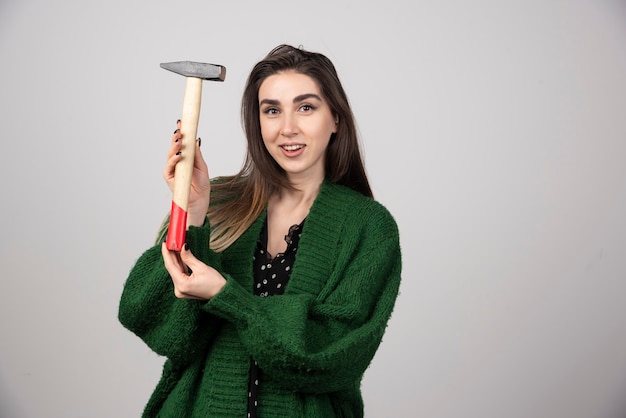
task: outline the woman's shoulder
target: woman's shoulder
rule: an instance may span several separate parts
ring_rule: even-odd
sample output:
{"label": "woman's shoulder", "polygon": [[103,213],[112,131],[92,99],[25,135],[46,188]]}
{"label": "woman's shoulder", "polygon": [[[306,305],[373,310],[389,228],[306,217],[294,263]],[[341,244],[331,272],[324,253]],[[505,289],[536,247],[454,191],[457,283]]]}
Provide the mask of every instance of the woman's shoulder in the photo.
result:
{"label": "woman's shoulder", "polygon": [[326,205],[331,206],[334,211],[341,214],[352,223],[359,225],[372,227],[376,225],[386,228],[398,229],[393,216],[387,208],[380,202],[359,192],[342,185],[329,182],[325,182],[320,191],[321,200],[325,201]]}
{"label": "woman's shoulder", "polygon": [[322,186],[320,193],[323,197],[337,200],[342,202],[342,204],[350,204],[355,205],[355,207],[376,211],[389,212],[384,205],[378,201],[355,190],[345,186],[327,181],[325,181]]}

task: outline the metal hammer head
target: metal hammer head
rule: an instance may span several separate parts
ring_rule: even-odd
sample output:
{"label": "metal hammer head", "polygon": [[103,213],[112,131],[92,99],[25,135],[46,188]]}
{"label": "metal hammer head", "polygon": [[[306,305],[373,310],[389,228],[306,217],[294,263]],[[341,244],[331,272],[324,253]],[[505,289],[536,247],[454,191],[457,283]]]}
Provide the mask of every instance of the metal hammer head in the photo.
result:
{"label": "metal hammer head", "polygon": [[218,81],[224,81],[226,73],[226,68],[220,65],[188,61],[181,61],[179,62],[161,63],[160,66],[165,69],[187,77],[194,77],[207,80]]}

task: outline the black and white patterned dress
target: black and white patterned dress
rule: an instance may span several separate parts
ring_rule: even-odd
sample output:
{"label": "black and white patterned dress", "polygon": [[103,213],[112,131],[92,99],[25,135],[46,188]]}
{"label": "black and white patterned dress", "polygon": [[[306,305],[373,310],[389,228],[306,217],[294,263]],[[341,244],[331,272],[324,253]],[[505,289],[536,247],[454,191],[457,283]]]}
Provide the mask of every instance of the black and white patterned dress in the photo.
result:
{"label": "black and white patterned dress", "polygon": [[[296,253],[304,222],[290,227],[288,233],[285,237],[287,244],[287,248],[284,253],[280,253],[273,257],[267,251],[267,219],[263,226],[256,248],[254,256],[254,294],[261,297],[265,297],[283,294],[285,288],[289,280],[292,268],[295,261]],[[248,399],[248,418],[256,418],[258,407],[258,392],[260,373],[258,365],[254,359],[251,359],[251,364]]]}

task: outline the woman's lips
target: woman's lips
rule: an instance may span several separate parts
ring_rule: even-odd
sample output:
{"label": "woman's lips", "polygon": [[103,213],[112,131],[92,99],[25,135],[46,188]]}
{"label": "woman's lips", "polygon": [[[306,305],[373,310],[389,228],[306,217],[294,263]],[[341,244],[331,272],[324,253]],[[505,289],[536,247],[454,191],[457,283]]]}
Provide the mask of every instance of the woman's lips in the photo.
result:
{"label": "woman's lips", "polygon": [[300,155],[303,151],[305,147],[305,145],[301,144],[290,144],[286,145],[283,145],[280,147],[285,155],[289,156],[290,157],[294,157]]}

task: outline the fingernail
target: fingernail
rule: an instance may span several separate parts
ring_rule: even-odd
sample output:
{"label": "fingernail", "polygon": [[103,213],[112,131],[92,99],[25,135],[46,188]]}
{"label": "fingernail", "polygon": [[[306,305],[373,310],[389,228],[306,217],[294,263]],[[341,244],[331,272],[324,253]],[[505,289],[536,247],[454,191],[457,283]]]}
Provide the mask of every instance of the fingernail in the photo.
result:
{"label": "fingernail", "polygon": [[179,118],[177,121],[177,124],[181,122],[181,121]]}
{"label": "fingernail", "polygon": [[185,251],[188,251],[189,250],[189,246],[188,243],[185,243],[184,246]]}
{"label": "fingernail", "polygon": [[197,143],[198,141],[198,145],[200,148],[201,144],[201,138],[198,138]]}
{"label": "fingernail", "polygon": [[181,155],[181,151],[180,151],[175,154],[176,155]]}
{"label": "fingernail", "polygon": [[174,132],[175,135],[177,133],[180,132],[180,129],[176,129]]}

